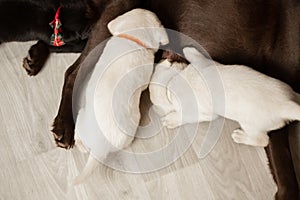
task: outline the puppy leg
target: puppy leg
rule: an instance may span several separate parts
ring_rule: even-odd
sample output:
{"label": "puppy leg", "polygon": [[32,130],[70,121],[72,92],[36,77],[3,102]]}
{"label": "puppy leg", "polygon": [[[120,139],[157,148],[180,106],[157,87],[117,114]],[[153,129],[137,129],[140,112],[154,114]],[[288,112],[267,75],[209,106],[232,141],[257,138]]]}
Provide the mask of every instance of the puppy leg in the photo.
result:
{"label": "puppy leg", "polygon": [[37,74],[42,68],[46,61],[49,56],[50,52],[48,48],[48,45],[42,41],[38,41],[35,45],[31,46],[28,52],[28,56],[23,59],[23,68],[27,71],[28,75],[33,76]]}
{"label": "puppy leg", "polygon": [[253,146],[259,146],[263,147],[267,146],[269,142],[269,138],[267,134],[268,133],[255,133],[251,132],[251,133],[247,131],[247,132],[241,129],[237,129],[233,131],[232,135],[231,135],[233,139],[236,143],[240,143]]}

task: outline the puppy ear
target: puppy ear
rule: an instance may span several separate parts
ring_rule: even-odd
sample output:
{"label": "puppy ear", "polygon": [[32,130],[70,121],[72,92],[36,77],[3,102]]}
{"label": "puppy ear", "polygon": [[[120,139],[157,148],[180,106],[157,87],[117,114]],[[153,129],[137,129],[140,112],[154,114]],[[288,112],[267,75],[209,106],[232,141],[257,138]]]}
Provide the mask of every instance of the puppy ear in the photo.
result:
{"label": "puppy ear", "polygon": [[185,47],[183,50],[184,55],[186,58],[190,63],[201,62],[205,59],[206,60],[207,58],[195,48],[193,47]]}
{"label": "puppy ear", "polygon": [[107,26],[108,29],[112,35],[115,35],[116,33],[116,28],[114,22],[114,20],[113,20],[109,22]]}
{"label": "puppy ear", "polygon": [[169,41],[168,35],[164,27],[161,26],[159,29],[160,40],[159,41],[161,45],[166,45],[170,42]]}
{"label": "puppy ear", "polygon": [[120,34],[120,28],[122,25],[122,21],[125,21],[123,20],[122,20],[122,16],[120,16],[116,18],[109,22],[107,26],[108,29],[112,35],[116,35]]}

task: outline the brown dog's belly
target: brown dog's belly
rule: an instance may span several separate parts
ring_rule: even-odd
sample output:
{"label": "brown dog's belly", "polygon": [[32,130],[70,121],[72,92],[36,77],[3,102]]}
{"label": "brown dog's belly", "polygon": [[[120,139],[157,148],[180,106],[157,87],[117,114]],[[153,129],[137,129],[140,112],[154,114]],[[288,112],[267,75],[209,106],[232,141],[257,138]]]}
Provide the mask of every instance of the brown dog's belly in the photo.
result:
{"label": "brown dog's belly", "polygon": [[[177,0],[176,2],[166,1],[159,1],[149,7],[156,13],[162,21],[165,27],[178,31],[190,37],[200,44],[210,55],[213,59],[225,64],[243,64],[274,77],[284,81],[291,85],[295,91],[299,93],[300,87],[299,79],[296,78],[300,76],[300,41],[299,39],[300,7],[286,1],[282,2],[278,0],[272,1],[271,0],[258,2],[256,1],[234,1],[232,2],[219,0],[209,1],[204,1],[188,0],[190,1]],[[167,9],[171,4],[173,9]]]}

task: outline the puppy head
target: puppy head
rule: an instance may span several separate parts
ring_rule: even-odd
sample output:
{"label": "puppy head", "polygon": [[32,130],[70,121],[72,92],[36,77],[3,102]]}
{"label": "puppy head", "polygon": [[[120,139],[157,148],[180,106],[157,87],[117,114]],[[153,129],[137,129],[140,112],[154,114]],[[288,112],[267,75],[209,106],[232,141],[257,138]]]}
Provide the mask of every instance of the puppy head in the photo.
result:
{"label": "puppy head", "polygon": [[178,107],[177,98],[173,92],[169,91],[168,90],[168,85],[171,80],[176,76],[187,66],[186,63],[172,62],[172,63],[167,59],[165,59],[165,60],[156,65],[149,86],[150,98],[153,105],[154,110],[160,115],[165,115],[169,113]]}
{"label": "puppy head", "polygon": [[164,45],[168,44],[169,40],[167,34],[160,21],[155,14],[147,10],[141,9],[134,9],[116,18],[108,23],[108,28],[112,35],[116,36],[120,34],[127,34],[131,36],[135,37],[151,48],[157,49],[160,44]]}
{"label": "puppy head", "polygon": [[153,75],[152,76],[149,86],[150,97],[152,104],[153,102],[153,107],[152,107],[157,113],[161,115],[165,115],[169,112],[170,108],[169,108],[171,104],[170,103],[167,96],[167,86],[166,88],[167,82],[175,75],[174,71],[172,71],[171,66],[173,64],[166,59],[162,62],[161,62],[155,66],[155,70]]}

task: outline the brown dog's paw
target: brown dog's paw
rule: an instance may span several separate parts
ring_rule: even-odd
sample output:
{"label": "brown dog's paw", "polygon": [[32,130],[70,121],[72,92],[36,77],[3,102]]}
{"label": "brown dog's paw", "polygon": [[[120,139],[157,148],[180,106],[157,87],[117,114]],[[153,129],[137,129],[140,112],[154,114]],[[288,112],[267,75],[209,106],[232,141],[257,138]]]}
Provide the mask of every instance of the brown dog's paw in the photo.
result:
{"label": "brown dog's paw", "polygon": [[44,42],[40,41],[39,42],[32,46],[31,47],[28,52],[28,56],[23,59],[23,67],[30,76],[34,76],[35,75],[41,70],[47,59],[50,53],[50,52],[47,45]]}
{"label": "brown dog's paw", "polygon": [[74,126],[75,126],[73,121],[64,121],[58,116],[57,116],[54,121],[52,130],[56,145],[59,147],[67,149],[69,149],[73,147],[75,142],[74,137]]}
{"label": "brown dog's paw", "polygon": [[28,56],[24,58],[23,61],[23,67],[26,71],[29,76],[33,76],[35,75],[41,70],[42,66],[36,65],[34,65],[34,61],[32,60],[31,60],[30,56]]}

